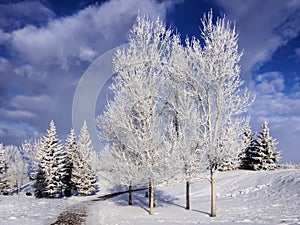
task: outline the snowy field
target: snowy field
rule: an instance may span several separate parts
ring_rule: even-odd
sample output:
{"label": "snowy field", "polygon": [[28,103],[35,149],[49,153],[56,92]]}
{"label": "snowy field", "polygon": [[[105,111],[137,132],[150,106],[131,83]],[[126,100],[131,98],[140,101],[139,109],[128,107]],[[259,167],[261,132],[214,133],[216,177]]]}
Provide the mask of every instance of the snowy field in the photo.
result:
{"label": "snowy field", "polygon": [[[158,187],[156,190],[156,205],[153,216],[148,215],[147,199],[145,197],[145,191],[137,192],[133,194],[134,206],[127,206],[127,194],[121,195],[105,201],[90,202],[88,205],[81,202],[95,198],[95,196],[84,198],[74,197],[67,199],[36,199],[33,197],[19,196],[0,196],[0,224],[20,224],[25,225],[29,224],[33,225],[38,224],[50,224],[54,222],[59,213],[69,208],[76,208],[75,205],[85,205],[87,213],[86,224],[225,224],[300,224],[300,169],[290,170],[285,170],[253,172],[255,171],[248,171],[218,172],[216,175],[217,189],[217,217],[213,218],[209,217],[210,207],[209,193],[210,187],[207,180],[202,180],[192,183],[191,190],[191,210],[188,211],[184,209],[185,203],[185,185],[180,185],[165,187]],[[99,194],[100,196],[108,191],[103,188]]]}

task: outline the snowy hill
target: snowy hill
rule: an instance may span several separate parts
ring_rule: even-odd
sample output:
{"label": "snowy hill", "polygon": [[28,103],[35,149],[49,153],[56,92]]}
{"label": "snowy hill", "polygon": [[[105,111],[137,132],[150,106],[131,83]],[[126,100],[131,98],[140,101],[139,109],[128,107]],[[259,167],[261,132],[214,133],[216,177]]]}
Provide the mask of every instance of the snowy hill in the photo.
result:
{"label": "snowy hill", "polygon": [[[49,224],[55,220],[59,213],[68,208],[76,208],[75,205],[82,205],[87,213],[86,224],[300,224],[300,169],[294,170],[261,171],[257,172],[249,171],[217,172],[216,176],[217,188],[217,217],[213,218],[209,217],[210,207],[209,184],[207,180],[201,180],[193,182],[191,186],[191,210],[188,211],[184,209],[185,201],[185,185],[180,185],[165,187],[158,187],[156,190],[156,206],[153,216],[148,215],[147,199],[145,197],[145,191],[136,192],[133,196],[134,206],[127,206],[127,195],[125,194],[103,201],[83,203],[82,202],[96,197],[79,198],[75,197],[67,199],[36,199],[33,197],[18,196],[8,197],[0,196],[0,224]],[[108,191],[103,189],[99,195]]]}

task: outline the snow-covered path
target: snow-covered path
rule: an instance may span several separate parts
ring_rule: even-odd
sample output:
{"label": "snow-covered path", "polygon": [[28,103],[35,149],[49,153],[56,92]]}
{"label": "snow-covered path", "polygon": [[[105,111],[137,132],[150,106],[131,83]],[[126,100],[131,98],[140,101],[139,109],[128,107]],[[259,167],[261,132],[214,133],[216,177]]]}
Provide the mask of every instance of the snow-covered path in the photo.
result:
{"label": "snow-covered path", "polygon": [[59,215],[54,223],[51,223],[51,225],[57,225],[68,224],[77,225],[84,224],[86,217],[86,207],[84,204],[80,204],[80,205],[75,206],[64,211]]}
{"label": "snow-covered path", "polygon": [[[127,192],[128,191],[124,191],[120,192],[117,192],[96,197],[87,201],[84,201],[75,205],[70,206],[70,207],[59,214],[55,222],[51,223],[51,225],[55,225],[68,224],[76,225],[85,224],[86,219],[87,215],[87,208],[89,207],[93,207],[94,203],[100,201],[104,201],[110,198],[112,198],[116,196],[121,195]],[[145,190],[145,188],[141,188],[141,189],[132,190],[132,192],[135,192],[141,190]]]}

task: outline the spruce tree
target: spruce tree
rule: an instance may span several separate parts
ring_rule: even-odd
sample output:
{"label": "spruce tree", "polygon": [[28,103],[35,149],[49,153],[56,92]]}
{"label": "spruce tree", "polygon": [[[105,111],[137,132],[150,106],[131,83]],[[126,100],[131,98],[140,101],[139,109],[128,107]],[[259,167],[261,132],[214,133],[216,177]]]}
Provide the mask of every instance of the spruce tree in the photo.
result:
{"label": "spruce tree", "polygon": [[87,128],[86,122],[84,121],[80,134],[78,143],[78,147],[74,149],[72,175],[71,180],[76,190],[78,195],[87,196],[85,195],[90,195],[96,192],[97,188],[96,181],[96,175],[91,166],[91,157],[93,149],[89,134]]}
{"label": "spruce tree", "polygon": [[245,153],[245,155],[243,161],[242,168],[253,170],[269,170],[276,169],[277,167],[276,163],[279,161],[280,157],[280,153],[276,151],[276,147],[278,143],[276,139],[273,139],[270,135],[267,121],[265,121],[262,126],[262,130],[251,142]]}
{"label": "spruce tree", "polygon": [[246,124],[245,128],[244,126],[243,138],[242,136],[243,144],[244,148],[243,148],[239,158],[240,162],[240,168],[243,169],[252,169],[251,165],[250,167],[252,160],[253,142],[254,138],[252,133],[251,128],[249,124]]}
{"label": "spruce tree", "polygon": [[70,133],[67,138],[66,140],[65,147],[66,156],[65,165],[65,171],[66,171],[65,175],[62,180],[62,181],[64,185],[64,195],[67,197],[71,196],[73,187],[72,181],[71,181],[73,166],[73,154],[76,152],[77,148],[76,138],[74,129],[71,129]]}
{"label": "spruce tree", "polygon": [[39,164],[36,170],[34,177],[34,181],[33,185],[34,189],[34,193],[35,197],[39,198],[46,197],[47,197],[46,192],[46,173],[44,167],[43,168],[41,164]]}
{"label": "spruce tree", "polygon": [[63,151],[62,146],[58,137],[57,137],[55,124],[54,124],[53,119],[50,123],[50,128],[47,132],[47,134],[43,137],[40,152],[41,155],[38,170],[36,174],[36,179],[34,185],[36,189],[35,193],[36,197],[61,197],[63,188],[62,178],[66,172],[64,167],[65,159],[65,155]]}

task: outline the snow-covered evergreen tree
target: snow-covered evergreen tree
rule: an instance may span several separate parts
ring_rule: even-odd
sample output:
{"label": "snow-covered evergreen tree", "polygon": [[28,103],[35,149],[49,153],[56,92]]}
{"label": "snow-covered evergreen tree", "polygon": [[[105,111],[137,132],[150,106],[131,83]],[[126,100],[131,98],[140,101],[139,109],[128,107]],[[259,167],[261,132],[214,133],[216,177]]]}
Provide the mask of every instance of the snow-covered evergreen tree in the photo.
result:
{"label": "snow-covered evergreen tree", "polygon": [[239,157],[240,164],[240,168],[243,169],[250,169],[249,165],[250,165],[252,161],[251,156],[251,150],[253,142],[254,135],[253,134],[251,128],[249,124],[247,124],[244,128],[243,136],[242,141],[243,139],[243,144],[244,148],[243,148],[241,153]]}
{"label": "snow-covered evergreen tree", "polygon": [[95,155],[93,152],[93,148],[87,127],[85,120],[81,129],[79,139],[77,144],[77,148],[73,148],[74,151],[72,155],[72,161],[73,163],[71,180],[77,194],[84,196],[94,194],[97,190],[96,180],[96,176],[95,172],[91,166],[92,161],[91,157]]}
{"label": "snow-covered evergreen tree", "polygon": [[7,172],[8,168],[7,163],[5,151],[5,149],[2,143],[0,143],[0,194],[7,194],[9,189],[9,183],[7,177]]}
{"label": "snow-covered evergreen tree", "polygon": [[47,175],[45,170],[44,167],[41,166],[41,164],[39,164],[35,173],[34,177],[34,181],[33,185],[34,189],[34,193],[35,197],[39,198],[48,197],[46,190],[47,183],[46,182],[46,177]]}
{"label": "snow-covered evergreen tree", "polygon": [[34,195],[38,198],[47,197],[46,194],[46,174],[45,169],[46,168],[42,167],[41,162],[44,158],[45,153],[43,147],[43,138],[34,141],[34,143],[26,146],[26,155],[32,159],[33,171],[30,176],[30,177],[33,181]]}
{"label": "snow-covered evergreen tree", "polygon": [[53,119],[50,123],[50,128],[47,132],[47,134],[43,137],[41,145],[40,154],[40,160],[37,172],[36,171],[35,185],[34,183],[36,197],[61,197],[63,189],[62,177],[65,177],[66,171],[64,167],[66,154],[63,149],[59,139],[56,132],[56,128]]}
{"label": "snow-covered evergreen tree", "polygon": [[31,142],[27,140],[24,141],[21,146],[20,149],[24,157],[23,158],[25,163],[27,167],[27,172],[30,179],[33,180],[36,172],[38,170],[42,155],[41,153],[42,145],[42,138],[38,138],[40,139],[35,139],[35,140]]}
{"label": "snow-covered evergreen tree", "polygon": [[98,156],[93,147],[88,130],[86,121],[84,121],[80,133],[79,139],[77,145],[78,145],[79,151],[81,151],[83,155],[83,160],[86,161],[93,171],[94,172],[96,172],[97,168],[98,160]]}
{"label": "snow-covered evergreen tree", "polygon": [[65,154],[65,159],[64,168],[65,172],[63,177],[62,178],[62,182],[64,186],[64,194],[66,197],[70,197],[72,194],[73,185],[71,180],[73,167],[73,155],[77,150],[77,146],[75,133],[74,129],[71,129],[69,134],[67,138],[64,146]]}
{"label": "snow-covered evergreen tree", "polygon": [[250,145],[246,150],[245,154],[244,155],[243,163],[242,167],[246,169],[255,170],[269,170],[276,169],[277,167],[276,163],[280,160],[280,154],[277,150],[276,152],[276,147],[278,143],[276,139],[274,139],[270,136],[270,132],[269,130],[267,121],[265,121],[262,126],[262,131],[252,140]]}

